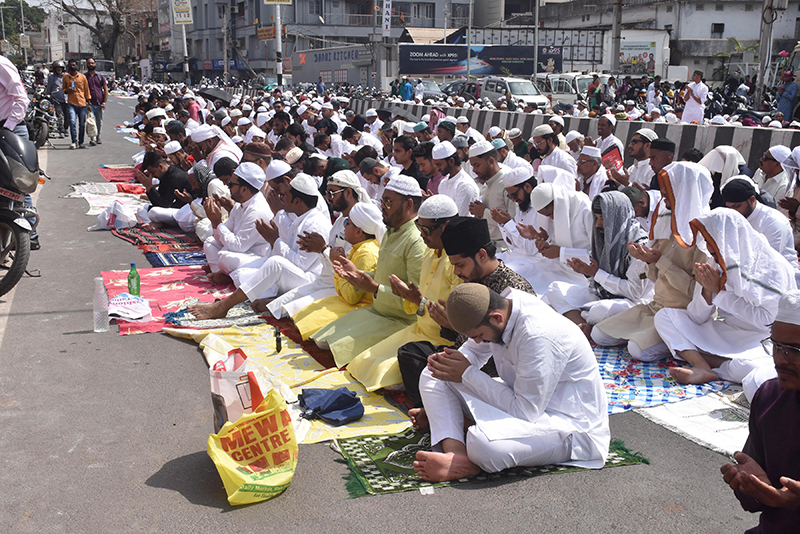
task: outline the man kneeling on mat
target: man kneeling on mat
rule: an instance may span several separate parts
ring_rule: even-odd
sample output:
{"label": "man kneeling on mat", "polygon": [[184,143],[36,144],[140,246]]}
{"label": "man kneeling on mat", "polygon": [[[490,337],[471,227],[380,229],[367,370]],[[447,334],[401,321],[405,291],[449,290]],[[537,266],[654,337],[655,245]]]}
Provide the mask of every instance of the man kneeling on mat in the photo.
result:
{"label": "man kneeling on mat", "polygon": [[[602,468],[608,453],[610,438],[605,390],[591,346],[576,324],[560,315],[534,295],[508,288],[501,295],[480,284],[466,283],[452,289],[446,307],[449,321],[454,329],[470,338],[458,351],[447,348],[430,356],[427,369],[420,376],[420,391],[424,408],[409,411],[414,428],[420,429],[429,425],[434,452],[418,452],[414,468],[423,479],[436,482],[475,476],[481,471],[494,472],[513,467],[561,464],[590,468]],[[479,369],[493,356],[500,380],[493,379]]]}

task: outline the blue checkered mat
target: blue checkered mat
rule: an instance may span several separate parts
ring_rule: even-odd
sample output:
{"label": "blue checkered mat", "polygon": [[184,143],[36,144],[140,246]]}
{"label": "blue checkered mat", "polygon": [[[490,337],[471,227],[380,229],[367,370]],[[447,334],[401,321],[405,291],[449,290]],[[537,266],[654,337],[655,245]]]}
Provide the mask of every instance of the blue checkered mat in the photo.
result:
{"label": "blue checkered mat", "polygon": [[151,252],[145,253],[145,257],[153,267],[162,267],[179,265],[201,265],[206,263],[206,258],[203,251],[191,251],[189,252]]}
{"label": "blue checkered mat", "polygon": [[635,408],[645,408],[702,396],[715,391],[720,391],[730,386],[728,382],[718,381],[700,385],[685,385],[677,383],[669,374],[668,368],[682,365],[671,358],[658,362],[647,363],[632,359],[625,349],[602,347],[595,347],[595,352],[608,399],[609,414],[622,413]]}

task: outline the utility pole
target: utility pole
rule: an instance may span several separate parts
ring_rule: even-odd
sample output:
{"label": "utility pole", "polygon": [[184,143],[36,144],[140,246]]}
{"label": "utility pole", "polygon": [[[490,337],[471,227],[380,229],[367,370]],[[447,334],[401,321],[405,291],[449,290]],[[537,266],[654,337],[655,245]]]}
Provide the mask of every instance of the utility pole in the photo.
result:
{"label": "utility pole", "polygon": [[619,63],[621,44],[621,24],[622,0],[615,0],[613,9],[612,36],[611,63],[611,73],[615,75],[620,71]]}
{"label": "utility pole", "polygon": [[0,21],[2,24],[2,32],[3,40],[5,41],[6,38],[4,24],[3,9],[6,9],[2,7],[0,7]]}
{"label": "utility pole", "polygon": [[764,0],[761,18],[759,53],[758,82],[755,91],[755,106],[760,107],[763,102],[763,89],[765,82],[765,75],[771,59],[772,25],[777,15],[773,8],[773,0]]}
{"label": "utility pole", "polygon": [[470,76],[471,50],[471,35],[473,15],[473,10],[474,0],[470,0],[469,6],[468,29],[466,38],[467,56],[467,79],[468,81]]}
{"label": "utility pole", "polygon": [[538,58],[539,50],[538,52],[539,40],[539,0],[535,0],[534,13],[534,58],[533,81],[534,85],[538,85]]}
{"label": "utility pole", "polygon": [[[24,34],[24,24],[25,22],[24,19],[23,2],[24,1],[20,0],[21,25],[20,31],[21,29],[20,35]],[[28,59],[27,54],[27,48],[23,47],[22,47],[23,48],[25,65],[27,66]]]}
{"label": "utility pole", "polygon": [[282,33],[281,14],[281,4],[275,4],[275,22],[276,44],[276,66],[275,70],[277,78],[277,86],[280,88],[283,84],[283,67],[282,63],[283,59]]}
{"label": "utility pole", "polygon": [[225,4],[218,6],[222,12],[223,28],[223,85],[227,85],[228,77],[228,38],[227,15],[227,10],[228,6]]}
{"label": "utility pole", "polygon": [[377,21],[379,10],[377,0],[373,0],[373,12],[372,16],[373,20],[373,31],[370,39],[371,43],[373,60],[374,64],[372,73],[376,73],[376,76],[370,76],[372,81],[372,88],[374,89],[377,87],[378,81],[377,73],[380,65],[380,47],[377,41]]}

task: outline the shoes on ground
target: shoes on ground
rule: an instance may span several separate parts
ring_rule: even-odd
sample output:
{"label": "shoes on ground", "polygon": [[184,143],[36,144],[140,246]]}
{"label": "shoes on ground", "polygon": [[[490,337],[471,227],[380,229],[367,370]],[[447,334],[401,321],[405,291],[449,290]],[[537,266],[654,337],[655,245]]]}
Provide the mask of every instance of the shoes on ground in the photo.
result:
{"label": "shoes on ground", "polygon": [[38,236],[30,239],[30,250],[39,250],[41,247],[40,242]]}
{"label": "shoes on ground", "polygon": [[102,143],[102,142],[100,138],[98,137],[96,141],[97,145],[103,144]]}
{"label": "shoes on ground", "polygon": [[72,149],[76,149],[76,145],[75,143],[71,143],[69,148]]}
{"label": "shoes on ground", "polygon": [[96,142],[94,140],[90,140],[89,145],[92,146],[96,146]]}
{"label": "shoes on ground", "polygon": [[78,147],[79,149],[83,149],[87,148],[85,144],[79,144]]}

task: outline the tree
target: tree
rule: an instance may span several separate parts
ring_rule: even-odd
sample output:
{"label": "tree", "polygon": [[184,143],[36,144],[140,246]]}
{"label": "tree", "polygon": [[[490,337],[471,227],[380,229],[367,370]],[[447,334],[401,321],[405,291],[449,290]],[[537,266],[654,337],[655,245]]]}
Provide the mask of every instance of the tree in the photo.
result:
{"label": "tree", "polygon": [[[114,50],[118,39],[125,34],[130,32],[127,23],[127,16],[132,10],[133,1],[129,0],[65,0],[61,2],[57,0],[51,0],[51,5],[54,10],[61,8],[73,18],[77,24],[86,28],[94,35],[104,59],[114,60]],[[13,0],[6,0],[7,3]]]}

